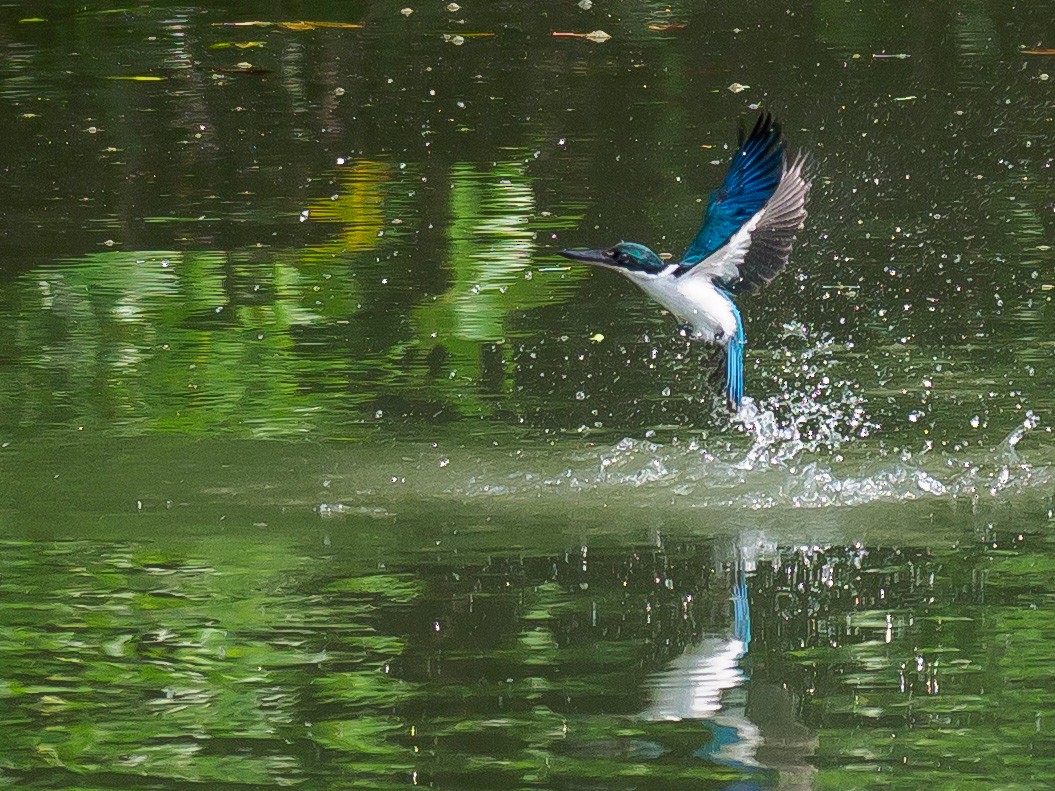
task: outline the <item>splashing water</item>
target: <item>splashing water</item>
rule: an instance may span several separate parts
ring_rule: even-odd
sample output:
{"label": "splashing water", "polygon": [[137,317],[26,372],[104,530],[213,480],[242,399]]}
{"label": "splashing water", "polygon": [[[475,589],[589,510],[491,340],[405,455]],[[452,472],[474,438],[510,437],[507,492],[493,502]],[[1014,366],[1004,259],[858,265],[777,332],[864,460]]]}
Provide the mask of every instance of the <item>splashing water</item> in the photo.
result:
{"label": "splashing water", "polygon": [[[782,372],[777,381],[779,392],[759,402],[747,398],[732,423],[741,427],[752,436],[752,446],[737,464],[740,469],[750,470],[766,464],[785,464],[802,453],[837,449],[856,438],[866,438],[879,427],[868,418],[866,398],[855,392],[855,383],[848,380],[837,380],[833,370],[837,363],[836,351],[852,348],[852,344],[840,344],[824,332],[815,342],[797,350],[785,348]],[[810,334],[804,324],[794,322],[784,325],[785,340],[807,340]]]}
{"label": "splashing water", "polygon": [[[727,506],[763,509],[780,507],[813,508],[911,500],[927,497],[971,499],[1045,487],[1055,480],[1055,466],[1023,461],[1016,448],[1041,422],[1032,412],[996,447],[968,459],[932,452],[869,455],[852,462],[842,454],[880,429],[868,414],[867,401],[854,382],[837,377],[838,354],[847,348],[824,333],[796,350],[786,344],[778,393],[758,401],[747,397],[729,424],[751,442],[748,446],[726,440],[717,448],[714,437],[664,445],[627,437],[607,449],[575,452],[560,472],[547,474],[517,470],[498,485],[474,479],[463,495],[507,495],[594,491],[613,498],[630,489],[643,504],[650,501],[644,489],[668,501],[671,494],[692,507]],[[805,326],[788,324],[785,328],[787,340],[809,340]]]}

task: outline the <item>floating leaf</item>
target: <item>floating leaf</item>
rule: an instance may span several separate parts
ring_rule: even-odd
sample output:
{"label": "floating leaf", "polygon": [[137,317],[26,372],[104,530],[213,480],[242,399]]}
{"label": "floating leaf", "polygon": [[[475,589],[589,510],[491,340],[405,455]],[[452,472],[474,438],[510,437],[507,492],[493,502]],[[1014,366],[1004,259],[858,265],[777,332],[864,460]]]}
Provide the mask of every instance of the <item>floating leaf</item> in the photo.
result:
{"label": "floating leaf", "polygon": [[234,47],[240,49],[246,49],[266,46],[264,41],[247,41],[245,42],[218,42],[210,45],[210,49],[222,49]]}
{"label": "floating leaf", "polygon": [[596,30],[589,33],[561,32],[556,31],[552,33],[552,37],[561,37],[584,38],[599,43],[603,43],[612,37],[603,30]]}
{"label": "floating leaf", "polygon": [[217,26],[256,27],[277,27],[294,31],[305,31],[323,28],[336,29],[361,29],[364,25],[357,23],[322,21],[294,21],[274,22],[254,20],[255,21],[225,22],[212,23]]}
{"label": "floating leaf", "polygon": [[734,93],[734,94],[742,92],[749,89],[751,87],[748,85],[742,84],[738,82],[734,82],[728,86],[728,90]]}
{"label": "floating leaf", "polygon": [[682,29],[686,27],[686,23],[671,23],[669,24],[652,24],[648,25],[648,30],[659,31],[664,31]]}
{"label": "floating leaf", "polygon": [[282,22],[278,24],[282,27],[291,30],[311,30],[320,28],[337,29],[362,29],[362,24],[353,23],[318,21],[298,21],[296,22]]}
{"label": "floating leaf", "polygon": [[1023,54],[1032,55],[1050,56],[1055,55],[1055,48],[1034,48],[1032,49],[1021,50]]}
{"label": "floating leaf", "polygon": [[106,76],[106,79],[113,80],[144,82],[154,82],[163,81],[167,78],[163,77],[146,75],[113,75],[109,76]]}
{"label": "floating leaf", "polygon": [[270,69],[259,68],[253,67],[249,64],[240,64],[233,67],[212,67],[211,71],[220,74],[234,74],[257,75],[264,75],[272,73]]}
{"label": "floating leaf", "polygon": [[19,24],[36,23],[40,23],[47,22],[47,19],[43,18],[35,17],[30,18],[24,18],[19,20]]}

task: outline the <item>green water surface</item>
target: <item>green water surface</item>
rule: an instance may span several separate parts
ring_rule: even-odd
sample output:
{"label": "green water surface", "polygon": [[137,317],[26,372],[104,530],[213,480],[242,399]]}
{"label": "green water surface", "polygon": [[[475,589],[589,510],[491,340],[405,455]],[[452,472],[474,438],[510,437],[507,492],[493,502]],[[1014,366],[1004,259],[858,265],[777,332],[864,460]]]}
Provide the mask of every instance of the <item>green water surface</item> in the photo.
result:
{"label": "green water surface", "polygon": [[[406,3],[10,3],[0,6],[0,726],[0,787],[43,789],[432,788],[454,789],[1037,789],[1055,786],[1055,27],[1049,3],[682,2]],[[728,162],[738,120],[775,112],[791,145],[814,156],[810,215],[784,275],[740,306],[748,329],[747,404],[737,417],[726,413],[711,353],[679,338],[674,320],[615,273],[570,267],[557,250],[635,240],[680,256]],[[607,41],[552,34],[602,31]]]}

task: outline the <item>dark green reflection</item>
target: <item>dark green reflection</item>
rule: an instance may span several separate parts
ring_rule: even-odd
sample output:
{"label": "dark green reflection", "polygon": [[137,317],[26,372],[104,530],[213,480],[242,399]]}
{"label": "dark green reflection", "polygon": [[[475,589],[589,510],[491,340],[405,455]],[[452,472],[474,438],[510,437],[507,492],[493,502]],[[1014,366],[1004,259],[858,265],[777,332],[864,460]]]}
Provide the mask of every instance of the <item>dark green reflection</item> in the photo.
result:
{"label": "dark green reflection", "polygon": [[[266,786],[307,781],[317,788],[417,783],[449,787],[533,786],[575,788],[733,787],[734,783],[836,787],[866,771],[879,772],[896,788],[968,777],[987,785],[1052,779],[1047,652],[1055,623],[1036,603],[1052,548],[1039,534],[992,529],[951,548],[902,545],[798,549],[771,544],[762,534],[723,539],[664,538],[645,544],[605,539],[566,549],[499,550],[490,531],[446,529],[431,548],[396,548],[383,524],[347,519],[334,522],[275,525],[214,536],[191,528],[181,537],[162,540],[7,540],[0,580],[0,669],[8,735],[4,771],[22,787],[58,787],[76,775],[88,787],[121,786],[123,775],[161,783],[179,780]],[[674,721],[676,705],[699,706],[725,642],[736,639],[736,574],[743,573],[751,622],[749,648],[735,681],[722,685],[720,710]],[[692,656],[701,661],[673,689],[663,670]],[[404,536],[419,529],[400,520]]]}

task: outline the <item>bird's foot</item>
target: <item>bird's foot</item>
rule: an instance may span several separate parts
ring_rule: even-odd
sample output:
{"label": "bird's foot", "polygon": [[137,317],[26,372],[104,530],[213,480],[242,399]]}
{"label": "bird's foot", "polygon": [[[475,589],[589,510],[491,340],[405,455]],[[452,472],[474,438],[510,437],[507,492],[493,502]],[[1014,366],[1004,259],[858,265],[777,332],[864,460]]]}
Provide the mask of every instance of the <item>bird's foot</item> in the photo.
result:
{"label": "bird's foot", "polygon": [[695,340],[699,339],[700,335],[691,325],[685,324],[678,325],[677,331],[678,335],[683,338],[689,340]]}

